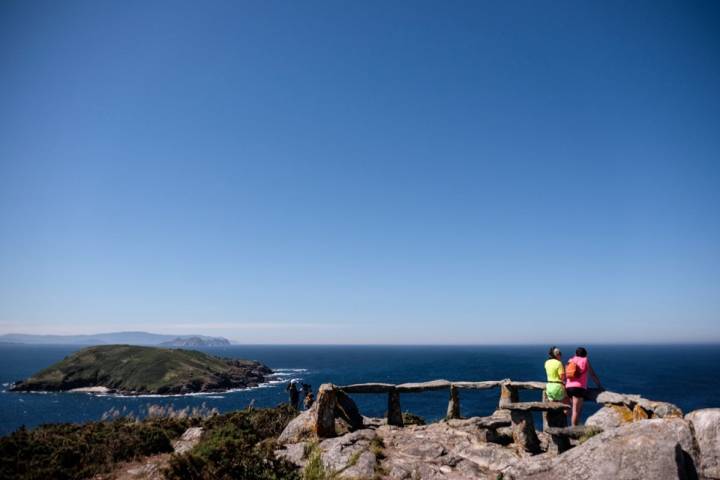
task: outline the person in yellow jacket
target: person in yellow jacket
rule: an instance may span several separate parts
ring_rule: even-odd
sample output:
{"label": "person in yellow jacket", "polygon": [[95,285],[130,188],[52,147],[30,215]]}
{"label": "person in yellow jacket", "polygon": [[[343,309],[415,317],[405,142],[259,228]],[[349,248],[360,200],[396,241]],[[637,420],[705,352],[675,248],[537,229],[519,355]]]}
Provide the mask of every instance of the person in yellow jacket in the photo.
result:
{"label": "person in yellow jacket", "polygon": [[546,393],[548,400],[553,401],[563,402],[567,403],[567,396],[564,385],[565,379],[565,373],[562,361],[562,353],[558,347],[554,346],[550,348],[548,353],[549,357],[544,364],[547,377]]}

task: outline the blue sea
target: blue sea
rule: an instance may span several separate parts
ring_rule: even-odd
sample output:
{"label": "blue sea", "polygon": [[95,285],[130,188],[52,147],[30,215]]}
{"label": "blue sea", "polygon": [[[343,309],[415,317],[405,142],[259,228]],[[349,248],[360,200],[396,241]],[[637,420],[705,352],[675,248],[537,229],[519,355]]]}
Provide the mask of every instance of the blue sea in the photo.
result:
{"label": "blue sea", "polygon": [[[171,404],[176,408],[206,406],[224,412],[245,408],[253,401],[257,407],[274,406],[286,400],[285,382],[294,377],[311,384],[315,390],[323,383],[331,382],[339,385],[371,381],[397,383],[438,379],[477,381],[510,378],[514,380],[543,380],[547,346],[237,346],[206,348],[201,350],[214,355],[259,360],[279,372],[276,382],[253,389],[224,393],[184,396],[102,396],[80,393],[15,393],[7,391],[8,385],[60,360],[81,347],[66,346],[1,345],[0,350],[0,434],[5,435],[23,425],[30,427],[45,423],[90,421],[98,419],[111,408],[141,413],[150,404]],[[687,412],[699,408],[720,406],[720,345],[648,346],[619,346],[598,345],[587,346],[590,360],[607,390],[640,394],[648,398],[675,403]],[[402,408],[432,420],[443,418],[447,407],[448,392],[440,391],[401,395]],[[490,415],[498,403],[499,390],[460,391],[462,416]],[[384,394],[353,395],[363,415],[383,416],[388,400]],[[540,392],[521,392],[521,400],[540,399]],[[593,404],[587,404],[586,416],[599,408]],[[560,346],[568,357],[574,346]]]}

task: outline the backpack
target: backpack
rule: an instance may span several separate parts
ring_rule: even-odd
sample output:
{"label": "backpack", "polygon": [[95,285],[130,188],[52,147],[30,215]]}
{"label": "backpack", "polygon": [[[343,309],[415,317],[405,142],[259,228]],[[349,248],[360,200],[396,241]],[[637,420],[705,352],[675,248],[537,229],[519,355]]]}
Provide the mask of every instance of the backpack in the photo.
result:
{"label": "backpack", "polygon": [[582,373],[580,369],[576,363],[570,360],[567,364],[565,371],[567,379],[572,380],[579,379]]}

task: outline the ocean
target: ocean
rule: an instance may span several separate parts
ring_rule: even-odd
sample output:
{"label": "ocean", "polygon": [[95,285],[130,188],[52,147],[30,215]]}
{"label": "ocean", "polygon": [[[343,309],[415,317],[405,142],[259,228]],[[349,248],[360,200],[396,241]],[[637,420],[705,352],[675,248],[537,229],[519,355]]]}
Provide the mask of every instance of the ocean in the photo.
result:
{"label": "ocean", "polygon": [[[544,364],[549,346],[274,346],[260,345],[205,348],[200,350],[219,356],[259,360],[278,372],[275,382],[256,388],[231,392],[182,396],[103,396],[81,393],[16,393],[6,391],[11,382],[25,378],[82,347],[75,346],[0,345],[0,435],[6,435],[23,425],[30,427],[45,423],[66,422],[82,422],[100,419],[103,413],[113,408],[127,412],[142,412],[151,404],[171,405],[175,408],[206,406],[224,412],[245,408],[253,401],[256,407],[274,406],[287,400],[285,385],[288,380],[296,378],[312,385],[315,392],[322,383],[348,384],[371,381],[397,383],[438,379],[475,381],[509,378],[516,380],[544,380]],[[619,392],[640,394],[647,398],[675,403],[686,412],[704,407],[720,407],[720,345],[670,345],[636,346],[586,345],[590,360],[606,389]],[[444,417],[447,407],[448,391],[401,394],[402,409],[419,415],[430,421]],[[493,389],[484,391],[460,391],[462,416],[490,415],[498,404],[499,390]],[[387,397],[379,393],[353,396],[362,414],[381,417],[386,411]],[[521,391],[521,400],[540,400],[540,392]],[[585,417],[598,409],[598,405],[587,403]],[[575,347],[561,345],[566,360]]]}

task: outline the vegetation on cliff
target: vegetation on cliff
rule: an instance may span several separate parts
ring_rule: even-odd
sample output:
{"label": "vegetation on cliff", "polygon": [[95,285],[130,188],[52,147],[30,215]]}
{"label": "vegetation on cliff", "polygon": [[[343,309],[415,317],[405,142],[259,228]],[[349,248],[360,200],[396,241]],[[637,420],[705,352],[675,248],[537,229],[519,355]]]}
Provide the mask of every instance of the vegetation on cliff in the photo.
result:
{"label": "vegetation on cliff", "polygon": [[255,386],[265,381],[265,376],[273,372],[267,366],[255,361],[218,358],[198,351],[123,345],[110,345],[84,348],[12,387],[13,391],[65,391],[79,388],[102,387],[118,392],[136,394],[145,393],[176,394],[206,391],[214,391]]}
{"label": "vegetation on cliff", "polygon": [[205,421],[203,426],[206,430],[200,443],[193,450],[181,455],[175,455],[171,458],[168,469],[164,473],[166,478],[170,480],[248,479],[267,480],[300,479],[297,467],[283,460],[276,458],[274,451],[276,447],[275,440],[293,417],[297,416],[297,411],[286,405],[271,409],[244,410],[224,415],[212,417]]}
{"label": "vegetation on cliff", "polygon": [[95,422],[84,424],[47,424],[32,430],[21,428],[8,436],[0,438],[0,478],[23,480],[63,480],[86,479],[111,470],[115,464],[154,454],[174,451],[170,440],[179,436],[191,423],[186,419],[156,419],[140,422],[124,419],[118,419],[111,422]]}
{"label": "vegetation on cliff", "polygon": [[168,468],[161,473],[169,480],[190,479],[225,479],[238,478],[263,480],[298,479],[297,468],[274,457],[274,439],[297,413],[294,409],[285,405],[270,409],[249,409],[207,418],[155,418],[138,421],[126,418],[82,424],[47,424],[32,430],[22,428],[8,436],[0,438],[0,479],[35,480],[80,480],[111,472],[118,463],[137,460],[152,455],[173,451],[172,441],[180,437],[185,430],[191,426],[202,427],[204,433],[199,443],[187,453],[172,455]]}

